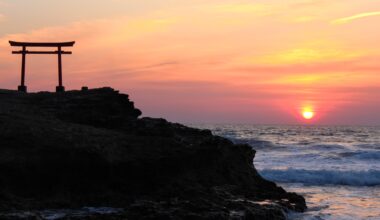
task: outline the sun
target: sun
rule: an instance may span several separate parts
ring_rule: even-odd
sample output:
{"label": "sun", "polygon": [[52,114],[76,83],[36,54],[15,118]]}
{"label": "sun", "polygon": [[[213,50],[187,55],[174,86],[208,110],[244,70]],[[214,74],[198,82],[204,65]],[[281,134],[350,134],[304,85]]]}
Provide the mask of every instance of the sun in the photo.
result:
{"label": "sun", "polygon": [[309,120],[313,118],[315,114],[313,111],[303,111],[303,113],[302,114],[305,119]]}

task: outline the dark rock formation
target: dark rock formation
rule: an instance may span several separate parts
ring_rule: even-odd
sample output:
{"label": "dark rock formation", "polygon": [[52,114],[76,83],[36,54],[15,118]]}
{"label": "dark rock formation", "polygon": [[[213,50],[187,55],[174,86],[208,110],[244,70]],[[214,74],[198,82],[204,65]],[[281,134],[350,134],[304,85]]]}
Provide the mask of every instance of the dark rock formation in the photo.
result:
{"label": "dark rock formation", "polygon": [[104,88],[85,91],[73,91],[59,94],[45,92],[29,94],[0,90],[0,212],[14,212],[18,210],[35,210],[69,208],[80,208],[85,206],[126,208],[120,216],[99,217],[99,219],[262,219],[284,219],[286,210],[304,211],[306,207],[304,198],[295,194],[286,192],[275,184],[260,177],[252,163],[255,152],[249,145],[235,145],[227,139],[212,135],[210,131],[191,128],[178,124],[170,123],[163,119],[144,118],[138,119],[141,113],[127,97],[110,88]]}

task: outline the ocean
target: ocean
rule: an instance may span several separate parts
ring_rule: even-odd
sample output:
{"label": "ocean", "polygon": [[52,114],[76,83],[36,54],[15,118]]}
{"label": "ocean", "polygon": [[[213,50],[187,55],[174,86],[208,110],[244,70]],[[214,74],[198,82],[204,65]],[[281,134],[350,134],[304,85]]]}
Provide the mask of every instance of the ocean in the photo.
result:
{"label": "ocean", "polygon": [[358,220],[363,219],[380,220],[380,127],[350,126],[274,126],[211,124],[193,124],[189,126],[205,129],[209,129],[216,135],[225,137],[236,143],[246,143],[251,145],[257,152],[254,162],[255,167],[264,178],[276,182],[285,189],[303,195],[307,201],[308,209],[307,213],[289,213],[289,219],[300,220]]}

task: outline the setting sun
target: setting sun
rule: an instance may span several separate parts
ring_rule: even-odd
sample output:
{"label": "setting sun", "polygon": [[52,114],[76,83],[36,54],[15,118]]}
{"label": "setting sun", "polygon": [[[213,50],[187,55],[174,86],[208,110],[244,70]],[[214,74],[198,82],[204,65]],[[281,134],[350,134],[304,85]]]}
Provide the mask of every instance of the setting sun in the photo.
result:
{"label": "setting sun", "polygon": [[309,120],[313,118],[314,116],[314,112],[310,111],[304,111],[303,114],[302,114],[305,119]]}

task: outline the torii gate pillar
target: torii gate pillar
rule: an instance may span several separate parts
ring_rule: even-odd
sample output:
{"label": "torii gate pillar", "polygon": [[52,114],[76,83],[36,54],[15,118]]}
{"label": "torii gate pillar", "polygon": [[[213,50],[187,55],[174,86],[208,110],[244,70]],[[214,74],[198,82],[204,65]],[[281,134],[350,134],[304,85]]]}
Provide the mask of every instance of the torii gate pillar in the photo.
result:
{"label": "torii gate pillar", "polygon": [[25,92],[27,92],[27,87],[25,85],[25,73],[26,57],[26,48],[27,47],[23,46],[22,55],[21,73],[21,83],[19,87],[18,85],[18,91]]}
{"label": "torii gate pillar", "polygon": [[56,88],[56,92],[64,92],[65,90],[64,85],[63,87],[62,71],[62,51],[60,45],[58,48],[58,79],[59,83],[57,87]]}

